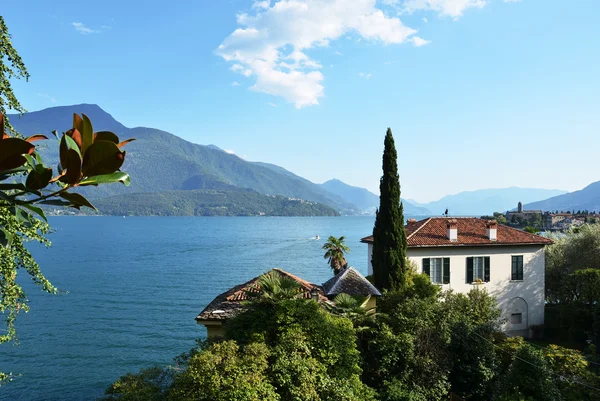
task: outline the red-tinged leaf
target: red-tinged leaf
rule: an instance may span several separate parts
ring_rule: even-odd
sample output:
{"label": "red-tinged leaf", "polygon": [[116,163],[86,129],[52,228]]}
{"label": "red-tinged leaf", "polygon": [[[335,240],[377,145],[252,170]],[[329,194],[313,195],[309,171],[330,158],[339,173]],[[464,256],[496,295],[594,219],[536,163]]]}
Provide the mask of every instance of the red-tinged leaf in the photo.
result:
{"label": "red-tinged leaf", "polygon": [[0,171],[13,169],[21,166],[26,163],[26,159],[21,155],[29,155],[33,153],[35,149],[35,146],[19,138],[8,138],[6,139],[0,140]]}
{"label": "red-tinged leaf", "polygon": [[52,177],[52,168],[45,168],[41,172],[34,169],[28,175],[25,183],[26,187],[32,190],[39,190],[45,188],[49,183]]}
{"label": "red-tinged leaf", "polygon": [[80,132],[82,136],[82,141],[83,145],[81,149],[82,154],[85,154],[88,148],[94,141],[93,131],[93,127],[91,122],[89,118],[84,114],[82,114],[82,129]]}
{"label": "red-tinged leaf", "polygon": [[72,149],[78,153],[81,159],[80,147],[73,138],[66,133],[62,137],[59,149],[60,163],[63,169],[66,168],[68,162],[67,160],[68,154],[68,150]]}
{"label": "red-tinged leaf", "polygon": [[118,147],[121,148],[127,144],[136,140],[135,138],[132,138],[128,139],[118,144]]}
{"label": "red-tinged leaf", "polygon": [[95,206],[89,202],[84,196],[80,195],[82,194],[74,193],[63,192],[59,194],[60,197],[69,201],[74,205],[72,206],[78,207],[83,206],[96,210]]}
{"label": "red-tinged leaf", "polygon": [[25,139],[26,141],[30,143],[41,140],[46,140],[49,138],[42,134],[35,134],[37,135],[33,135]]}
{"label": "red-tinged leaf", "polygon": [[75,150],[69,149],[67,154],[66,177],[66,182],[70,185],[75,185],[79,183],[82,177],[82,164],[80,156]]}
{"label": "red-tinged leaf", "polygon": [[82,149],[83,144],[82,140],[82,136],[79,130],[74,128],[66,132],[66,135],[73,139],[79,148],[80,149]]}
{"label": "red-tinged leaf", "polygon": [[114,142],[100,140],[93,143],[85,153],[83,163],[83,174],[88,177],[93,176],[111,174],[119,170],[124,161],[125,153],[120,150]]}
{"label": "red-tinged leaf", "polygon": [[80,132],[83,131],[83,121],[81,117],[78,114],[74,113],[73,120],[73,127],[71,128],[79,130]]}
{"label": "red-tinged leaf", "polygon": [[117,135],[111,132],[107,131],[101,131],[94,134],[94,141],[100,140],[104,140],[108,141],[113,142],[117,145],[119,143],[119,139]]}

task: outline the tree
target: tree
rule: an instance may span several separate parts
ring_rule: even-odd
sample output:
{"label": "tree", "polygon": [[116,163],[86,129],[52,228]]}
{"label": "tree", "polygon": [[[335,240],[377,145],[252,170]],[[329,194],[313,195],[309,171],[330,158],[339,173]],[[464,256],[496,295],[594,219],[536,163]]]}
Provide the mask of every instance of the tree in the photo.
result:
{"label": "tree", "polygon": [[[10,80],[23,78],[29,80],[29,74],[24,63],[16,50],[12,45],[11,40],[11,36],[5,23],[4,18],[0,15],[0,113],[5,116],[9,109],[15,110],[19,113],[25,112],[25,110],[17,99],[12,89]],[[9,133],[16,134],[16,133],[7,118],[5,124]],[[9,62],[5,64],[5,59]]]}
{"label": "tree", "polygon": [[397,155],[391,129],[388,128],[384,142],[383,165],[383,174],[380,181],[380,205],[376,212],[376,218],[373,233],[373,247],[372,262],[375,285],[382,290],[397,289],[404,288],[406,281],[405,273],[406,267],[406,261],[407,241],[404,223],[403,206],[400,199],[400,186],[397,165]]}
{"label": "tree", "polygon": [[[120,142],[116,135],[107,131],[94,133],[91,121],[85,116],[74,115],[74,127],[63,134],[59,142],[60,163],[56,171],[51,167],[45,166],[33,142],[48,139],[43,135],[35,135],[25,139],[9,136],[5,131],[3,116],[0,112],[0,312],[4,314],[7,328],[5,334],[0,335],[0,344],[16,337],[14,322],[20,311],[28,311],[27,299],[22,287],[16,281],[19,270],[25,270],[36,284],[48,293],[55,293],[56,289],[44,276],[25,244],[32,240],[50,246],[45,236],[49,229],[44,211],[39,205],[48,205],[73,208],[94,207],[84,196],[73,191],[80,187],[119,182],[129,185],[130,179],[126,173],[119,171],[125,159],[125,152],[119,148],[131,140]],[[9,377],[0,374],[0,384]]]}
{"label": "tree", "polygon": [[329,235],[328,242],[323,245],[322,249],[326,250],[324,257],[328,262],[334,274],[335,275],[339,273],[342,269],[346,268],[348,263],[345,258],[345,253],[349,253],[350,249],[345,243],[345,238],[346,237],[342,236],[338,238]]}
{"label": "tree", "polygon": [[277,272],[272,270],[259,277],[255,286],[251,287],[247,292],[248,297],[256,302],[264,302],[271,303],[283,300],[289,300],[298,297],[300,286],[298,282],[288,277],[283,276]]}

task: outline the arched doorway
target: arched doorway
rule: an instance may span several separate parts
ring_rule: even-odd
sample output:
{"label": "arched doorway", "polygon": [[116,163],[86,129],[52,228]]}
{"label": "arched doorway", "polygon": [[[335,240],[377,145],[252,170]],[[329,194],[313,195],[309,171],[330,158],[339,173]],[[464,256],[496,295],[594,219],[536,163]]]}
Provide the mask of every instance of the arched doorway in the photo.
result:
{"label": "arched doorway", "polygon": [[528,336],[528,331],[529,327],[528,320],[528,303],[522,298],[516,297],[511,299],[507,302],[505,311],[506,329],[507,334],[512,334],[517,335]]}

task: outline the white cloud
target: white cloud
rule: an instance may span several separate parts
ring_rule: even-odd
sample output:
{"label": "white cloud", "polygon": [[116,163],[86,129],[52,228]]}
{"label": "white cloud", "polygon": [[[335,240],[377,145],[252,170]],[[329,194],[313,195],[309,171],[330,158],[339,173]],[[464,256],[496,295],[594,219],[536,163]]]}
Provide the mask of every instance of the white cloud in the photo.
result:
{"label": "white cloud", "polygon": [[339,56],[343,56],[343,53],[339,51],[335,51],[335,54]]}
{"label": "white cloud", "polygon": [[252,6],[252,8],[265,9],[269,8],[270,6],[270,2],[269,0],[265,0],[263,1],[255,1]]}
{"label": "white cloud", "polygon": [[312,48],[328,46],[331,41],[353,34],[358,40],[362,38],[385,44],[415,43],[412,37],[417,31],[404,25],[399,18],[390,17],[376,7],[376,0],[280,0],[273,2],[254,2],[254,14],[241,14],[237,16],[237,21],[240,26],[223,41],[215,52],[227,61],[234,63],[231,70],[249,77],[255,77],[255,82],[250,89],[283,98],[298,108],[318,104],[319,99],[324,96],[322,65],[308,56],[307,51]]}
{"label": "white cloud", "polygon": [[37,96],[45,99],[51,102],[51,103],[55,103],[57,102],[56,98],[53,97],[47,94],[43,93],[37,93]]}
{"label": "white cloud", "polygon": [[373,74],[369,73],[360,72],[359,75],[361,78],[368,79],[369,79],[373,76],[371,75]]}
{"label": "white cloud", "polygon": [[231,86],[240,86],[241,84],[239,82],[235,81],[231,83]]}
{"label": "white cloud", "polygon": [[425,17],[423,17],[422,20],[424,23],[428,23],[428,19]]}
{"label": "white cloud", "polygon": [[505,3],[517,3],[523,1],[521,0],[504,0]]}
{"label": "white cloud", "polygon": [[384,0],[385,4],[398,7],[402,13],[411,13],[424,10],[437,12],[440,16],[448,16],[456,19],[462,16],[464,11],[470,8],[482,8],[487,4],[487,0]]}
{"label": "white cloud", "polygon": [[85,35],[96,33],[101,33],[101,31],[92,29],[80,22],[72,22],[72,26],[76,29],[75,30],[84,35]]}
{"label": "white cloud", "polygon": [[278,106],[276,104],[271,102],[267,102],[266,104],[270,106],[275,108],[276,107]]}
{"label": "white cloud", "polygon": [[415,36],[410,39],[411,41],[415,47],[420,47],[428,44],[432,42],[431,41],[423,39],[418,36]]}

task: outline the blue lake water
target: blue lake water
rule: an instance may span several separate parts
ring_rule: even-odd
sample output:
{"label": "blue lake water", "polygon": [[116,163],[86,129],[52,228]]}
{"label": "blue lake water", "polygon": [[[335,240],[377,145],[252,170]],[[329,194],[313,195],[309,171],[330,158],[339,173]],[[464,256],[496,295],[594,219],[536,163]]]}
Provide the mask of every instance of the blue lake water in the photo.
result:
{"label": "blue lake water", "polygon": [[[48,249],[32,244],[31,250],[48,278],[67,294],[56,296],[43,293],[26,279],[26,272],[20,272],[20,281],[25,284],[32,311],[18,316],[17,327],[20,345],[0,344],[0,371],[18,373],[23,376],[0,388],[0,400],[92,400],[102,395],[105,388],[124,373],[155,365],[168,365],[173,357],[193,347],[195,338],[205,336],[205,329],[194,322],[195,316],[219,293],[275,267],[279,267],[313,282],[322,283],[332,275],[320,249],[328,235],[345,236],[351,251],[346,259],[365,275],[367,270],[367,246],[358,241],[372,232],[374,217],[263,218],[253,217],[57,217],[49,220],[55,231],[50,237],[54,245]],[[313,239],[318,233],[320,240]]]}

